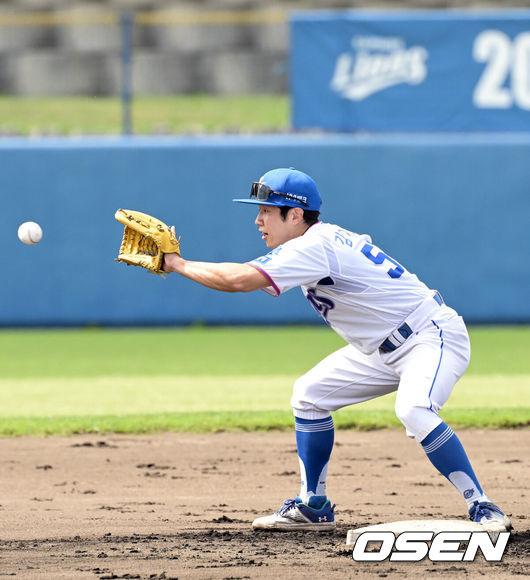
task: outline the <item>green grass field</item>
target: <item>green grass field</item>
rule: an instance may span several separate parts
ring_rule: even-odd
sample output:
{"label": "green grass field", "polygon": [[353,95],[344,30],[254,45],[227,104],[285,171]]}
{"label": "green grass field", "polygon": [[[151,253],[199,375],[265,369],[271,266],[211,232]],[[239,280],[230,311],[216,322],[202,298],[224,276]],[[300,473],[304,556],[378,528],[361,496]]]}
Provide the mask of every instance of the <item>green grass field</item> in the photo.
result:
{"label": "green grass field", "polygon": [[[293,381],[325,356],[343,345],[343,341],[326,327],[314,327],[118,329],[47,330],[4,330],[0,332],[0,344],[2,375],[0,382],[0,435],[90,432],[149,432],[162,430],[209,431],[225,429],[259,430],[287,428],[293,425],[289,402]],[[456,426],[513,427],[530,425],[530,327],[477,327],[471,329],[472,361],[467,373],[455,389],[441,415]],[[393,394],[335,413],[337,427],[369,429],[400,426],[393,412]]]}
{"label": "green grass field", "polygon": [[[176,95],[155,97],[139,96],[134,99],[132,110],[133,130],[135,134],[179,134],[271,132],[279,132],[287,130],[289,122],[289,98],[284,95],[260,95],[225,97],[202,95]],[[118,98],[102,97],[46,97],[30,98],[0,96],[0,135],[115,135],[121,133],[121,106]]]}

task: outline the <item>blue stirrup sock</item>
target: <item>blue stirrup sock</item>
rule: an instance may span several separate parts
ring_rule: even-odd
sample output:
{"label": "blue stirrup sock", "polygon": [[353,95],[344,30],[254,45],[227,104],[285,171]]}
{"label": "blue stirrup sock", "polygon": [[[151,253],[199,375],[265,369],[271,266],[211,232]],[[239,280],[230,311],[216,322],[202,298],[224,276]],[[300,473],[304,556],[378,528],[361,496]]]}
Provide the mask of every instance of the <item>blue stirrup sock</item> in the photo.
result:
{"label": "blue stirrup sock", "polygon": [[312,507],[319,508],[324,504],[327,498],[326,493],[326,481],[328,465],[334,442],[334,427],[333,420],[330,415],[328,418],[311,420],[295,417],[296,438],[301,476],[301,488],[299,496],[302,501]]}
{"label": "blue stirrup sock", "polygon": [[474,501],[490,501],[485,495],[478,481],[463,447],[459,439],[449,426],[442,422],[420,443],[434,467],[452,483],[460,492],[470,508]]}

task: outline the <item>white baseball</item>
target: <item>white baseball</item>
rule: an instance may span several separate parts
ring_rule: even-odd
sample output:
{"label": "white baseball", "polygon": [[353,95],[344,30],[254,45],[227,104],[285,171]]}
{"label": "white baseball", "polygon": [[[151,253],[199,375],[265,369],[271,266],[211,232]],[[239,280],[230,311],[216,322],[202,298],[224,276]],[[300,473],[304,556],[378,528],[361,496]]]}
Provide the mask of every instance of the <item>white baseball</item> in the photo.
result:
{"label": "white baseball", "polygon": [[43,232],[39,224],[29,221],[21,224],[18,229],[18,237],[24,244],[31,245],[38,243],[41,240]]}

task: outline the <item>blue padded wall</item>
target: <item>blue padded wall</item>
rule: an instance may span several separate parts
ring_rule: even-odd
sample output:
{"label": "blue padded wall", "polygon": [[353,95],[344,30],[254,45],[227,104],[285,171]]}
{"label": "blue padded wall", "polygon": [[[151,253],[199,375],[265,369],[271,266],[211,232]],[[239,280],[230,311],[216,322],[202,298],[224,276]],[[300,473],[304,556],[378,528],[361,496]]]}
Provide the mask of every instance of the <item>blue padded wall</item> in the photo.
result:
{"label": "blue padded wall", "polygon": [[[178,277],[161,278],[115,262],[123,227],[113,218],[116,208],[138,209],[174,224],[182,239],[182,254],[189,259],[220,261],[246,261],[267,252],[254,225],[255,208],[230,202],[233,197],[247,197],[250,183],[272,167],[294,166],[314,176],[324,199],[322,218],[361,233],[370,233],[375,243],[438,291],[470,322],[530,322],[530,269],[527,263],[530,246],[530,135],[393,136],[272,136],[179,138],[5,139],[0,142],[0,187],[4,215],[1,233],[4,256],[0,325],[152,324],[317,322],[318,318],[296,289],[277,299],[260,292],[244,295],[215,292]],[[42,243],[24,247],[15,236],[19,223],[29,220],[40,222],[44,231]]]}

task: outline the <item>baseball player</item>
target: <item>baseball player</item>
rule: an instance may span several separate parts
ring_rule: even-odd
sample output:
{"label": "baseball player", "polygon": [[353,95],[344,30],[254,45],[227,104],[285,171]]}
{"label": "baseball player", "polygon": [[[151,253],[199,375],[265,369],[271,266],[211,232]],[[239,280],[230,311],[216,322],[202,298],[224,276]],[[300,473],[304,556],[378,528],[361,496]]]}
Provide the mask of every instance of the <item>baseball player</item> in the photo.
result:
{"label": "baseball player", "polygon": [[326,495],[326,475],[334,441],[332,411],[397,391],[395,411],[409,436],[419,443],[436,469],[454,485],[467,503],[470,519],[492,529],[511,529],[510,520],[486,495],[457,436],[438,414],[469,362],[470,348],[467,331],[462,318],[446,304],[438,291],[429,288],[397,261],[374,244],[370,236],[349,231],[339,226],[319,221],[321,197],[313,178],[291,167],[270,170],[257,182],[252,183],[250,198],[232,201],[260,206],[255,223],[270,252],[247,263],[212,263],[188,261],[173,253],[164,255],[164,271],[177,273],[212,289],[230,292],[247,292],[261,289],[276,297],[298,285],[311,305],[327,324],[346,341],[347,345],[327,357],[295,382],[291,402],[294,411],[297,448],[301,475],[301,488],[297,497],[285,500],[277,513],[256,519],[253,523],[254,528],[292,530],[326,530],[335,526],[334,507]]}

